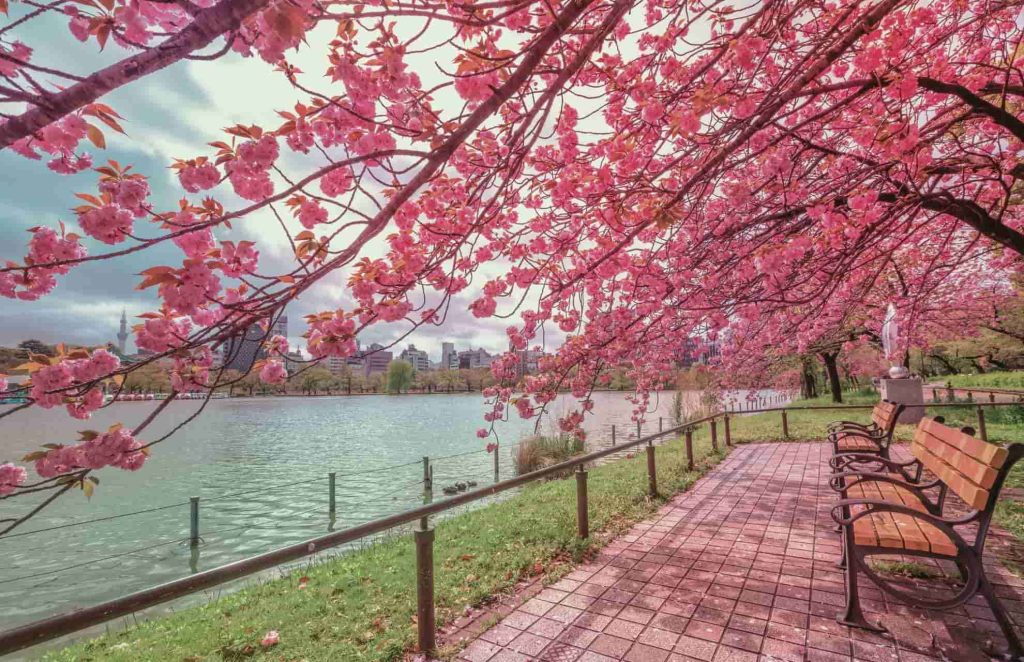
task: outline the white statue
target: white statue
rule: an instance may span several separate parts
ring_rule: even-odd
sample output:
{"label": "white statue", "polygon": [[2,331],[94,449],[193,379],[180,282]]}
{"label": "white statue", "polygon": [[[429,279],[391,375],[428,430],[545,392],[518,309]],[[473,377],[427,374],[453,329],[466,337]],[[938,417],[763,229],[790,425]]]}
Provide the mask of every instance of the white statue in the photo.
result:
{"label": "white statue", "polygon": [[909,376],[909,371],[904,366],[897,364],[898,340],[898,331],[896,319],[897,310],[894,304],[890,303],[887,308],[881,331],[881,340],[885,357],[891,364],[889,371],[889,377],[896,379],[901,379]]}

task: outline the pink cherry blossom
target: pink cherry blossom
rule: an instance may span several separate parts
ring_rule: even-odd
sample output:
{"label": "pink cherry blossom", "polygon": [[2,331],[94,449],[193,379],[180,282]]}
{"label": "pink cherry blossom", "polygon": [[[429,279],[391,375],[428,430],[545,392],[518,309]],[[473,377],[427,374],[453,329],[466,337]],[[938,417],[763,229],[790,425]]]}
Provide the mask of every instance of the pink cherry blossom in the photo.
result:
{"label": "pink cherry blossom", "polygon": [[0,497],[6,496],[12,493],[27,480],[27,473],[24,468],[10,463],[0,464]]}
{"label": "pink cherry blossom", "polygon": [[278,360],[268,360],[261,369],[259,375],[262,382],[269,384],[282,384],[287,380],[288,374],[282,362]]}

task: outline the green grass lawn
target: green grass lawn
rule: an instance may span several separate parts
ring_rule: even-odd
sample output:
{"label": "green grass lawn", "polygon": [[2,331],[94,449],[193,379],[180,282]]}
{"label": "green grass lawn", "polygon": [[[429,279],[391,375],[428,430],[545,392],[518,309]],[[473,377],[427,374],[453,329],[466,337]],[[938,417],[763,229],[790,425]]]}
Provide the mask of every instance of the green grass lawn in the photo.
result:
{"label": "green grass lawn", "polygon": [[[397,660],[415,643],[415,558],[411,536],[401,535],[373,546],[228,595],[203,606],[191,608],[49,654],[48,660],[160,660],[187,661],[243,659],[361,661]],[[576,539],[575,478],[532,485],[507,500],[438,523],[435,541],[435,586],[439,625],[459,615],[467,605],[475,605],[509,589],[524,576],[543,574],[546,580],[556,579],[611,538],[652,513],[665,499],[648,499],[646,462],[642,448],[639,456],[590,469],[588,487],[592,536],[586,542]],[[694,448],[700,464],[695,472],[686,471],[682,441],[675,440],[657,448],[658,486],[664,496],[685,489],[725,455],[711,452],[709,441],[698,441]],[[258,643],[268,630],[280,631],[280,645],[263,651]]]}
{"label": "green grass lawn", "polygon": [[935,378],[931,381],[951,384],[955,387],[962,388],[972,387],[985,388],[1016,389],[1024,389],[1024,371],[996,371],[982,374],[956,375],[949,375]]}

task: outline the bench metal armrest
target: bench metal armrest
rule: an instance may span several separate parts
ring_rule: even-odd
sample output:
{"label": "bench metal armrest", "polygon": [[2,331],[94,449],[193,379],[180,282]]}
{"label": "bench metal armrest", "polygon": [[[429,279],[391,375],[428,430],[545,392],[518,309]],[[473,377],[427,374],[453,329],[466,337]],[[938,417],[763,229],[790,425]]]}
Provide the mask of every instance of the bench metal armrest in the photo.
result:
{"label": "bench metal armrest", "polygon": [[835,421],[827,425],[826,428],[829,432],[833,432],[843,429],[848,429],[864,431],[872,431],[877,429],[876,423],[864,424],[851,421]]}
{"label": "bench metal armrest", "polygon": [[851,451],[835,453],[829,459],[829,464],[834,470],[853,463],[877,462],[894,471],[899,471],[904,468],[912,466],[919,463],[916,459],[906,462],[899,462],[885,458],[873,453],[865,453]]}
{"label": "bench metal armrest", "polygon": [[884,432],[880,431],[875,432],[871,431],[847,430],[843,429],[836,432],[829,433],[828,439],[833,442],[852,437],[868,439],[874,442],[878,443],[884,440],[886,436]]}
{"label": "bench metal armrest", "polygon": [[[832,474],[829,479],[829,485],[833,490],[845,494],[846,490],[860,482],[864,481],[883,482],[900,486],[915,492],[940,486],[942,484],[940,480],[936,480],[929,483],[915,483],[895,478],[888,474],[868,471],[851,471]],[[846,483],[846,479],[856,479],[851,482]]]}

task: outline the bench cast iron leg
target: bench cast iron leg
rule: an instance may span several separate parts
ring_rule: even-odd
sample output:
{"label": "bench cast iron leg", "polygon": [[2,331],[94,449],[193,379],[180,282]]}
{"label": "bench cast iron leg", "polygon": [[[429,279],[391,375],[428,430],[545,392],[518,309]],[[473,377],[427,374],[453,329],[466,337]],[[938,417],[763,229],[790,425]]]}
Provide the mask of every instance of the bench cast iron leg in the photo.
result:
{"label": "bench cast iron leg", "polygon": [[1024,650],[1011,622],[1004,609],[995,595],[992,587],[983,572],[981,573],[979,589],[985,598],[995,616],[998,623],[1007,639],[1009,647],[1009,652],[1013,660],[1019,660],[1024,658]]}
{"label": "bench cast iron leg", "polygon": [[845,576],[846,602],[845,610],[838,615],[836,619],[839,623],[847,626],[859,628],[879,633],[887,631],[879,626],[870,624],[866,619],[861,609],[857,587],[857,563],[853,551],[852,531],[846,528],[843,533],[844,555],[846,563]]}

